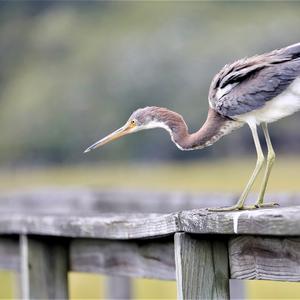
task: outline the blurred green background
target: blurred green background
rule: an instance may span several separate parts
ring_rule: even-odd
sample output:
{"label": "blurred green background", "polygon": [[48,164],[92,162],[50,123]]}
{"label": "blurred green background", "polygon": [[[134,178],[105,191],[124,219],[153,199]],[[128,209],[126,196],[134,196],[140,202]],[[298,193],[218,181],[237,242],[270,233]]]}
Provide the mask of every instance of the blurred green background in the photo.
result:
{"label": "blurred green background", "polygon": [[[285,46],[299,41],[300,17],[300,2],[126,2],[95,2],[25,1],[7,2],[0,2],[0,118],[1,137],[0,160],[6,166],[77,163],[105,160],[129,160],[140,161],[211,158],[233,156],[253,152],[251,139],[247,127],[232,134],[212,148],[197,152],[182,153],[172,145],[167,134],[159,130],[131,136],[88,156],[82,156],[82,151],[87,145],[123,124],[135,108],[151,105],[163,106],[181,112],[193,131],[197,129],[205,119],[208,107],[207,95],[210,82],[215,73],[225,64],[239,58]],[[271,134],[278,151],[295,152],[300,148],[299,114],[273,125]],[[240,147],[231,147],[233,142],[238,143]]]}
{"label": "blurred green background", "polygon": [[[211,79],[223,65],[236,59],[282,47],[300,41],[300,1],[270,2],[247,1],[233,2],[132,2],[46,1],[0,1],[0,125],[1,131],[0,154],[0,190],[30,188],[53,185],[74,186],[80,185],[110,188],[131,188],[169,190],[241,192],[254,164],[255,154],[248,128],[243,128],[226,137],[212,147],[199,151],[181,153],[171,142],[167,133],[160,130],[133,135],[85,156],[81,152],[93,142],[123,124],[135,108],[151,105],[165,106],[182,114],[192,130],[197,130],[205,119],[208,107],[207,94]],[[278,156],[278,162],[272,175],[269,191],[278,192],[300,191],[299,178],[300,160],[296,157],[300,148],[299,113],[270,126],[272,139]],[[300,293],[299,284],[253,282],[247,285],[247,297],[252,299],[263,298],[297,298]],[[103,278],[95,275],[71,274],[71,298],[95,298],[103,296]],[[165,283],[154,281],[136,280],[134,286],[135,298],[175,298],[175,283]],[[15,294],[13,274],[0,273],[0,298],[12,298]]]}

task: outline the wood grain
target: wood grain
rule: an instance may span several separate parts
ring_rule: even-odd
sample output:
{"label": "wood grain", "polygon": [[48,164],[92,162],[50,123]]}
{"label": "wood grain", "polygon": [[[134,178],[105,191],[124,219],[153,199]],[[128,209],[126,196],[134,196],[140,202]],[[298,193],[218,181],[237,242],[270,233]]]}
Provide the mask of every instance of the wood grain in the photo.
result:
{"label": "wood grain", "polygon": [[21,238],[21,269],[22,299],[68,299],[68,286],[67,282],[68,266],[68,260],[67,249],[64,243],[60,243],[52,239],[51,240],[39,238],[39,239],[22,235]]}
{"label": "wood grain", "polygon": [[63,215],[42,215],[8,214],[0,213],[0,234],[29,234],[55,236],[97,238],[110,239],[126,239],[149,238],[171,235],[177,232],[184,232],[202,234],[237,234],[298,236],[300,231],[300,206],[232,212],[211,212],[201,209],[169,214],[104,214],[85,216]]}
{"label": "wood grain", "polygon": [[155,240],[118,241],[81,239],[71,241],[70,250],[70,267],[72,271],[99,273],[117,276],[142,277],[170,280],[175,280],[174,246],[172,241],[164,239]]}
{"label": "wood grain", "polygon": [[238,279],[252,279],[290,281],[300,281],[300,238],[278,238],[264,237],[242,236],[241,237],[233,238],[229,241],[229,258],[230,262],[231,278]]}
{"label": "wood grain", "polygon": [[294,206],[292,207],[281,207],[266,209],[247,210],[231,212],[210,212],[206,210],[193,210],[180,212],[178,216],[180,231],[202,234],[243,234],[281,236],[279,235],[296,236],[300,234],[300,206]]}
{"label": "wood grain", "polygon": [[[232,204],[236,199],[229,195],[193,195],[185,193],[157,193],[100,191],[89,189],[59,190],[40,191],[0,196],[0,244],[0,267],[20,272],[23,290],[23,298],[63,299],[67,297],[67,270],[99,273],[117,276],[142,277],[171,280],[175,280],[175,271],[174,248],[175,252],[179,297],[183,299],[216,298],[228,299],[228,269],[227,262],[229,257],[231,279],[259,279],[289,281],[300,281],[300,206],[232,212],[212,212],[198,207]],[[130,297],[130,280],[119,277],[110,280],[109,298]],[[300,195],[286,196],[278,195],[272,199],[294,204],[300,199]],[[18,234],[22,236],[20,246],[17,239]],[[113,287],[119,281],[120,290]],[[172,238],[175,233],[175,247]],[[228,239],[229,255],[226,247]],[[186,210],[195,207],[199,209]]]}
{"label": "wood grain", "polygon": [[168,235],[176,232],[177,227],[176,214],[104,214],[96,216],[81,216],[83,217],[68,215],[29,215],[11,214],[9,215],[0,213],[0,234],[27,234],[53,236],[78,237],[85,237],[119,239],[130,239]]}
{"label": "wood grain", "polygon": [[175,256],[178,299],[229,299],[229,276],[228,263],[227,248],[225,243],[221,241],[214,241],[206,239],[202,239],[185,233],[175,233]]}

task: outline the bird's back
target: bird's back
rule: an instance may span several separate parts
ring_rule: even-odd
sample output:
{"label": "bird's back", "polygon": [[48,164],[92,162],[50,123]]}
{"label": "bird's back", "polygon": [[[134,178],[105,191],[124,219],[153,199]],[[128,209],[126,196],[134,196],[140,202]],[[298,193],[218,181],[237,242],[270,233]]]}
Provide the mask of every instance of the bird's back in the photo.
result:
{"label": "bird's back", "polygon": [[296,43],[298,44],[294,44],[285,48],[283,48],[280,50],[278,51],[282,51],[282,55],[289,56],[293,59],[295,59],[300,58],[300,43]]}
{"label": "bird's back", "polygon": [[[209,101],[212,108],[224,116],[232,118],[263,108],[270,100],[274,99],[280,95],[298,78],[300,78],[300,42],[288,47],[266,53],[248,58],[241,59],[231,64],[224,66],[218,74],[214,78],[211,85],[209,93]],[[299,88],[299,95],[295,95],[299,98],[299,107],[300,105],[300,85]]]}

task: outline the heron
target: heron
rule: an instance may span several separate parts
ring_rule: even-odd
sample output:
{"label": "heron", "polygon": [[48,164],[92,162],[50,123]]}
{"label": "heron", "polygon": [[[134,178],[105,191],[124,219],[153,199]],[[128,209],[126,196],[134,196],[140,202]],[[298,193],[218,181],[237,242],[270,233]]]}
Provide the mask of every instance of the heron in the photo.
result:
{"label": "heron", "polygon": [[[125,125],[87,148],[85,153],[104,145],[123,136],[143,130],[155,128],[162,128],[169,132],[172,142],[181,150],[197,150],[212,145],[222,137],[247,124],[251,131],[257,155],[257,161],[253,172],[236,204],[232,206],[209,209],[213,211],[227,211],[271,207],[279,204],[273,202],[265,203],[264,199],[269,178],[275,159],[275,154],[269,134],[268,124],[290,115],[300,110],[300,42],[292,45],[266,53],[240,59],[230,64],[225,65],[214,77],[210,86],[208,96],[209,107],[206,121],[197,132],[189,133],[186,123],[181,115],[166,108],[153,106],[140,108],[132,113]],[[261,126],[267,147],[267,154],[266,165],[258,197],[254,205],[246,206],[245,201],[263,167],[265,160],[257,130],[258,126]]]}

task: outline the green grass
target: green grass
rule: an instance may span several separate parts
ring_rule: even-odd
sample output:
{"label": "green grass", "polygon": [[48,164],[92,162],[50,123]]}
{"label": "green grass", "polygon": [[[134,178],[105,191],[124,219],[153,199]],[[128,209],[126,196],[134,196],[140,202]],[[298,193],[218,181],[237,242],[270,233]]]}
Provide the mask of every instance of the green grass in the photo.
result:
{"label": "green grass", "polygon": [[83,299],[103,299],[104,297],[104,276],[94,275],[95,274],[81,273],[76,273],[72,272],[70,273],[69,274],[69,278],[70,288],[69,293],[70,299],[76,300]]}
{"label": "green grass", "polygon": [[16,281],[13,272],[8,272],[0,270],[0,299],[12,299],[17,297],[16,290],[14,285]]}
{"label": "green grass", "polygon": [[[90,186],[102,188],[129,188],[165,190],[203,191],[238,192],[242,190],[250,175],[255,165],[255,158],[243,160],[219,160],[211,162],[195,162],[168,164],[134,165],[117,164],[111,165],[103,164],[88,166],[52,167],[46,169],[38,168],[33,169],[27,168],[15,170],[8,169],[0,171],[0,190],[6,190],[39,187],[44,186]],[[300,191],[299,168],[300,170],[300,159],[296,158],[279,157],[277,160],[271,176],[268,190],[273,192],[286,191]]]}
{"label": "green grass", "polygon": [[[248,179],[255,164],[255,158],[243,160],[219,160],[212,162],[196,162],[168,164],[134,165],[106,165],[55,167],[45,169],[39,168],[32,169],[26,168],[15,170],[8,169],[0,171],[0,190],[10,190],[48,186],[88,186],[113,189],[124,188],[156,190],[212,191],[227,192],[240,192]],[[278,157],[269,184],[268,192],[287,192],[300,191],[300,179],[299,175],[300,165],[300,159],[296,158]],[[249,299],[278,299],[297,298],[300,293],[300,284],[263,282],[248,282],[247,287],[247,294]],[[86,274],[70,273],[70,295],[72,299],[97,299],[104,297],[104,276]],[[175,299],[176,295],[175,283],[152,280],[143,280],[139,279],[134,281],[134,294],[137,299]],[[0,272],[0,299],[11,299],[14,295],[13,278],[11,273]],[[258,184],[254,188],[258,190]]]}

